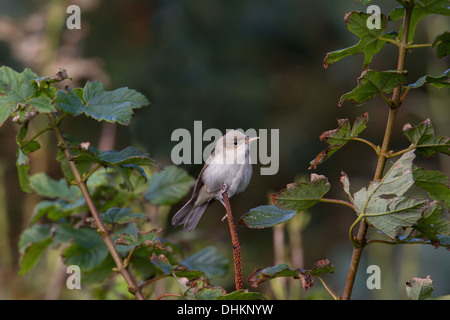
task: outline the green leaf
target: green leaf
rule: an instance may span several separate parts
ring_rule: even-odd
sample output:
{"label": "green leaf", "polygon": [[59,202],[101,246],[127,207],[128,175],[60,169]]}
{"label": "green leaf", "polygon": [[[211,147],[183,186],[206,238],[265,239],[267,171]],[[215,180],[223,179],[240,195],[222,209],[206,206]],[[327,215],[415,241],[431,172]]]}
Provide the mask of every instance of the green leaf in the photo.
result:
{"label": "green leaf", "polygon": [[356,45],[343,49],[331,52],[327,54],[324,60],[324,66],[325,68],[345,57],[363,52],[364,54],[364,67],[366,68],[372,60],[374,55],[378,53],[387,42],[382,38],[386,28],[387,20],[385,15],[381,14],[380,21],[381,19],[380,29],[369,29],[367,26],[367,21],[371,16],[370,14],[359,12],[352,12],[347,14],[346,13],[344,20],[348,30],[360,38],[360,40]]}
{"label": "green leaf", "polygon": [[329,146],[324,150],[319,153],[314,160],[310,162],[311,166],[308,168],[315,170],[319,164],[323,163],[327,159],[351,140],[359,135],[366,127],[368,120],[368,113],[365,113],[364,115],[357,118],[351,128],[348,119],[338,119],[338,128],[336,129],[323,132],[319,139],[326,142]]}
{"label": "green leaf", "polygon": [[296,211],[294,210],[284,210],[272,205],[263,205],[256,208],[251,209],[248,213],[244,214],[240,219],[238,223],[243,224],[250,228],[264,228],[271,227],[278,224],[282,223],[290,219],[295,215]]}
{"label": "green leaf", "polygon": [[97,82],[87,82],[82,92],[82,97],[74,90],[69,88],[67,91],[58,91],[55,103],[62,111],[77,116],[84,113],[85,115],[93,118],[99,121],[116,122],[123,125],[129,125],[133,113],[133,109],[142,107],[148,105],[149,101],[140,92],[126,88],[120,88],[113,91],[104,91],[103,83]]}
{"label": "green leaf", "polygon": [[2,66],[0,69],[0,127],[4,122],[5,120],[17,110],[21,109],[27,112],[31,111],[38,112],[51,112],[56,111],[51,103],[51,99],[47,96],[36,96],[38,89],[36,84],[29,82],[38,76],[29,69],[25,69],[21,74],[8,67]]}
{"label": "green leaf", "polygon": [[113,207],[108,209],[106,213],[99,214],[101,219],[105,224],[125,224],[137,221],[138,220],[148,220],[147,214],[141,213],[131,213],[131,210],[128,208],[123,208]]}
{"label": "green leaf", "polygon": [[51,227],[48,225],[35,225],[22,232],[19,241],[19,249],[22,255],[19,264],[19,275],[25,274],[28,272],[36,265],[45,249],[52,243],[51,232]]}
{"label": "green leaf", "polygon": [[25,192],[31,193],[32,191],[29,180],[28,172],[30,167],[29,164],[29,153],[36,151],[40,148],[40,144],[36,141],[32,141],[24,142],[23,140],[27,134],[28,130],[29,121],[25,121],[20,127],[16,137],[16,143],[18,147],[16,164],[18,172],[19,180],[21,188]]}
{"label": "green leaf", "polygon": [[69,225],[58,225],[55,230],[54,236],[53,237],[55,242],[67,243],[67,242],[72,241],[73,243],[63,251],[62,255],[67,265],[72,265],[70,264],[78,265],[83,271],[90,270],[100,265],[108,256],[109,252],[103,240],[96,230],[91,228],[82,228],[76,229]]}
{"label": "green leaf", "polygon": [[413,166],[413,170],[414,184],[420,188],[428,192],[431,198],[435,200],[443,201],[446,207],[446,208],[450,209],[450,189],[448,185],[448,177],[443,173],[439,171],[429,170],[425,170],[421,168]]}
{"label": "green leaf", "polygon": [[420,238],[425,237],[431,240],[432,244],[433,244],[437,247],[440,243],[440,236],[450,236],[450,221],[445,218],[441,219],[443,211],[442,204],[436,201],[434,201],[427,207],[422,216],[413,227],[419,233],[414,235],[415,238]]}
{"label": "green leaf", "polygon": [[314,282],[311,276],[316,276],[325,273],[333,273],[335,268],[335,267],[331,265],[328,259],[317,261],[311,270],[291,269],[286,263],[282,263],[272,267],[268,267],[264,269],[255,269],[253,273],[248,277],[248,281],[251,283],[252,287],[256,287],[265,281],[273,279],[279,277],[292,277],[296,279],[301,279],[304,291],[313,286]]}
{"label": "green leaf", "polygon": [[414,199],[403,195],[414,183],[412,172],[412,162],[415,157],[413,150],[404,154],[401,158],[396,161],[381,180],[371,182],[368,188],[363,188],[354,194],[353,201],[357,215],[363,215],[368,223],[391,238],[396,238],[399,228],[413,226],[420,218],[425,207],[426,201]]}
{"label": "green leaf", "polygon": [[330,186],[327,177],[311,174],[311,182],[301,182],[288,185],[287,188],[282,190],[275,194],[271,195],[272,202],[278,207],[282,209],[290,210],[303,211],[318,203],[329,190]]}
{"label": "green leaf", "polygon": [[73,160],[77,162],[90,162],[97,163],[105,167],[117,165],[118,166],[134,165],[138,166],[143,165],[159,165],[156,161],[151,158],[148,154],[140,150],[130,146],[120,151],[112,150],[102,152],[95,148],[91,146],[89,146],[86,148],[80,145],[79,149],[81,154],[73,157]]}
{"label": "green leaf", "polygon": [[80,191],[76,186],[67,186],[65,179],[61,179],[57,181],[49,177],[44,173],[37,173],[30,177],[30,185],[33,190],[38,194],[44,197],[51,198],[57,198],[65,200],[69,202],[73,202],[82,195]]}
{"label": "green leaf", "polygon": [[[414,1],[414,5],[413,10],[411,15],[409,31],[408,38],[408,43],[412,43],[414,38],[416,29],[418,24],[421,19],[428,15],[437,14],[446,16],[450,16],[450,9],[448,4],[448,0],[423,0],[419,1]],[[405,8],[403,7],[398,7],[393,9],[389,15],[389,18],[394,21],[404,18]],[[403,25],[398,33],[400,34],[402,33]]]}
{"label": "green leaf", "polygon": [[432,157],[438,152],[450,155],[450,140],[448,137],[440,136],[435,135],[433,126],[429,118],[413,128],[408,122],[402,129],[403,133],[417,150],[421,154],[426,157]]}
{"label": "green leaf", "polygon": [[374,98],[376,94],[379,94],[387,100],[385,94],[393,91],[395,87],[399,86],[406,81],[403,73],[391,70],[390,71],[386,71],[364,70],[358,80],[358,86],[351,91],[341,96],[341,97],[337,105],[342,106],[345,101],[353,100],[356,105],[360,106]]}
{"label": "green leaf", "polygon": [[413,88],[417,88],[421,87],[426,84],[429,84],[434,86],[439,89],[446,87],[450,87],[450,79],[449,77],[450,69],[447,69],[442,75],[438,76],[432,76],[428,75],[420,77],[416,82],[409,85],[406,87]]}
{"label": "green leaf", "polygon": [[36,264],[40,258],[45,249],[52,243],[51,237],[48,237],[43,240],[39,242],[34,243],[28,246],[25,250],[21,258],[19,265],[19,275],[23,275],[30,271]]}
{"label": "green leaf", "polygon": [[227,274],[229,261],[222,255],[218,252],[216,248],[212,246],[208,246],[179,263],[185,266],[190,270],[198,270],[203,272],[208,278],[219,277],[225,276]]}
{"label": "green leaf", "polygon": [[223,295],[217,297],[216,300],[260,300],[265,298],[258,292],[249,292],[246,290],[237,290],[239,291],[234,291],[230,293]]}
{"label": "green leaf", "polygon": [[183,169],[173,166],[169,166],[157,173],[152,174],[149,180],[149,187],[145,195],[145,198],[155,205],[170,205],[178,202],[188,193],[191,187],[196,181]]}
{"label": "green leaf", "polygon": [[226,294],[226,291],[221,287],[211,285],[208,280],[203,278],[204,277],[200,277],[189,280],[187,278],[183,278],[177,279],[182,291],[184,296],[188,299],[207,300],[214,300]]}
{"label": "green leaf", "polygon": [[441,58],[450,54],[450,32],[447,31],[442,34],[436,37],[432,45],[433,48],[436,48],[436,54],[438,58]]}
{"label": "green leaf", "polygon": [[431,280],[430,276],[427,276],[427,278],[419,278],[415,277],[410,281],[406,283],[406,290],[407,296],[409,300],[420,300],[429,299],[431,298],[431,294],[434,289],[433,285],[433,281]]}

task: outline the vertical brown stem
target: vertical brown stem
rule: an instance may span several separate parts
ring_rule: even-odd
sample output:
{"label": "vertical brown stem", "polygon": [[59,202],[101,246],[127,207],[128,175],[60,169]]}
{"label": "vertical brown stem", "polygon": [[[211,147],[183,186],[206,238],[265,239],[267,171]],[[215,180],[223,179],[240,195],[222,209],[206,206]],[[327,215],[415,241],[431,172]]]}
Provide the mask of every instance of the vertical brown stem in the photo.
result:
{"label": "vertical brown stem", "polygon": [[240,244],[233,219],[230,202],[228,196],[227,190],[225,188],[222,192],[223,199],[226,209],[227,215],[227,219],[231,235],[233,252],[234,263],[235,273],[235,280],[236,290],[244,290],[243,283],[242,270],[241,255],[241,251]]}
{"label": "vertical brown stem", "polygon": [[[382,145],[377,164],[374,180],[378,180],[382,178],[386,162],[386,154],[388,153],[393,129],[398,110],[401,104],[401,86],[394,88],[392,96],[392,103],[389,105],[390,109]],[[362,218],[359,228],[356,240],[359,245],[358,248],[354,248],[353,251],[352,258],[342,299],[346,301],[350,299],[359,263],[366,240],[366,234],[368,226],[365,220]],[[397,72],[403,71],[407,48],[410,23],[413,7],[413,1],[410,1],[409,7],[405,9],[405,13],[403,19],[403,30],[401,40],[398,50]]]}
{"label": "vertical brown stem", "polygon": [[134,280],[117,250],[107,228],[101,219],[99,213],[89,192],[85,182],[82,178],[77,166],[72,160],[72,156],[68,146],[60,130],[53,117],[49,116],[51,122],[53,126],[53,130],[58,141],[60,147],[63,152],[66,159],[75,178],[76,185],[79,187],[93,217],[98,229],[98,231],[105,243],[117,267],[115,271],[119,272],[125,280],[131,293],[133,293],[138,300],[145,300],[145,299],[139,287]]}

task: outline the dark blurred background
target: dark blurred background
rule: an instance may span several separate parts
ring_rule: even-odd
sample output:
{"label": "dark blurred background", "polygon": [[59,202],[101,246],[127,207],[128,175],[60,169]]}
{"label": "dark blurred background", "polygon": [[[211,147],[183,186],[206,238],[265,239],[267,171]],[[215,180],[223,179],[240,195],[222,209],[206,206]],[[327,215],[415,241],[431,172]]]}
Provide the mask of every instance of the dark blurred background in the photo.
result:
{"label": "dark blurred background", "polygon": [[[231,128],[280,129],[280,166],[277,175],[259,175],[260,164],[255,164],[253,178],[246,192],[233,198],[232,205],[236,220],[250,209],[268,202],[269,195],[297,179],[310,179],[309,163],[326,145],[317,138],[324,131],[337,128],[337,118],[349,118],[350,122],[365,112],[369,112],[369,124],[362,137],[381,145],[388,110],[379,97],[359,108],[349,103],[340,108],[336,105],[340,96],[354,88],[361,71],[363,55],[348,57],[324,70],[322,61],[326,53],[356,44],[359,39],[346,29],[343,18],[347,11],[366,11],[365,5],[352,0],[312,1],[247,0],[243,1],[196,0],[171,1],[141,0],[93,0],[65,1],[24,0],[0,2],[0,65],[7,65],[18,71],[29,68],[40,75],[53,75],[63,67],[73,79],[69,86],[83,86],[86,80],[100,80],[108,91],[124,86],[143,92],[151,102],[150,106],[137,110],[129,128],[101,124],[81,116],[64,122],[64,130],[84,141],[91,141],[102,149],[121,149],[131,144],[148,152],[165,166],[171,164],[170,153],[177,142],[171,141],[171,133],[178,128],[185,128],[193,133],[194,120],[202,121],[203,129],[218,128],[223,132]],[[238,225],[243,250],[244,278],[257,267],[263,268],[284,261],[294,268],[310,269],[316,260],[329,258],[337,271],[323,279],[338,294],[342,294],[352,250],[347,230],[356,217],[348,209],[320,203],[285,225],[265,230],[252,230]],[[15,143],[16,125],[7,120],[0,130],[0,299],[89,298],[89,291],[75,292],[63,291],[55,297],[48,288],[57,276],[60,263],[57,250],[51,250],[37,267],[24,277],[17,276],[18,249],[17,244],[20,234],[27,226],[38,196],[24,194],[19,188],[15,165],[16,147]],[[364,253],[353,296],[357,299],[405,299],[405,282],[416,276],[425,277],[429,274],[434,281],[434,296],[450,293],[448,269],[450,261],[448,250],[425,246],[400,246],[370,245]],[[318,168],[314,173],[326,175],[333,187],[327,197],[346,199],[339,180],[341,170],[349,175],[352,193],[369,184],[373,176],[377,158],[368,146],[355,142],[346,146]],[[409,122],[414,126],[429,116],[438,134],[449,136],[448,91],[425,88],[410,93],[399,115],[391,147],[395,149],[407,147],[408,142],[401,133],[402,126]],[[216,245],[221,253],[232,259],[228,227],[220,220],[224,213],[220,205],[213,205],[200,223],[194,234],[185,234],[169,225],[170,216],[183,204],[164,209],[160,220],[168,238],[185,243],[187,250],[197,250],[211,244]],[[412,82],[424,74],[440,74],[448,68],[448,60],[436,58],[434,48],[417,49],[407,56],[408,79]],[[276,299],[329,298],[318,281],[312,289],[302,293],[298,282],[281,279],[256,289]],[[450,26],[444,17],[428,16],[420,22],[416,35],[416,43],[430,42]],[[55,144],[51,137],[44,137],[43,149],[32,155],[32,172],[46,171],[53,176],[58,176],[58,168],[46,151],[55,151]],[[373,61],[370,68],[384,70],[397,68],[397,49],[388,44]],[[366,267],[372,264],[380,265],[382,285],[380,291],[366,288]],[[447,157],[441,155],[429,161],[418,157],[417,164],[428,169],[438,169],[449,175],[450,163]],[[66,9],[71,3],[81,7],[81,30],[68,30]],[[399,3],[387,1],[372,1],[387,15]],[[232,290],[233,277],[231,271],[229,276],[214,282]],[[196,178],[202,165],[180,165]],[[399,21],[389,23],[389,30],[397,30]]]}

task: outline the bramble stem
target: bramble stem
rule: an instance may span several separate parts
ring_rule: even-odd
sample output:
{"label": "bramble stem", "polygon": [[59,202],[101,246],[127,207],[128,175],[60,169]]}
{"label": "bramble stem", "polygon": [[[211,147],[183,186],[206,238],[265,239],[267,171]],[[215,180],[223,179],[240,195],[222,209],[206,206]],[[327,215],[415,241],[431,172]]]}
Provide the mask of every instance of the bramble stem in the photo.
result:
{"label": "bramble stem", "polygon": [[225,186],[223,187],[222,194],[223,198],[226,209],[227,215],[227,219],[231,235],[232,243],[235,273],[235,281],[236,291],[244,289],[243,284],[242,270],[241,253],[240,243],[238,237],[233,219],[230,202],[228,196],[227,190]]}
{"label": "bramble stem", "polygon": [[[390,143],[395,121],[399,108],[402,102],[401,97],[401,91],[402,87],[401,85],[393,89],[392,102],[389,106],[389,113],[383,141],[380,152],[378,155],[378,161],[373,181],[382,179]],[[359,246],[354,248],[346,283],[342,299],[346,301],[350,299],[356,275],[363,249],[366,243],[366,234],[368,225],[364,218],[362,218],[360,224],[357,236],[355,240]],[[413,6],[411,4],[407,9],[405,6],[405,13],[403,19],[403,29],[401,41],[398,47],[398,52],[397,71],[402,71],[404,68],[405,59],[408,48],[408,37]]]}
{"label": "bramble stem", "polygon": [[108,230],[100,217],[99,213],[89,192],[85,182],[82,178],[77,166],[72,160],[72,156],[66,141],[63,136],[57,123],[52,115],[48,115],[54,132],[58,141],[60,147],[63,152],[66,159],[75,178],[75,183],[81,191],[97,226],[97,230],[104,241],[117,267],[115,270],[121,274],[127,283],[129,291],[139,300],[146,300],[127,268],[116,248]]}

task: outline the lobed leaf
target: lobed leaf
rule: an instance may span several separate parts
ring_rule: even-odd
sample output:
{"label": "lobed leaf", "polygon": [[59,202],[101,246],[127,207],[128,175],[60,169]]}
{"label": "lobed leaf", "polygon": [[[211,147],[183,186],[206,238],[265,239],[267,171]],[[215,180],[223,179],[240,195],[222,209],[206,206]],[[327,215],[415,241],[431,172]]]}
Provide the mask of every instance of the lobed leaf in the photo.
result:
{"label": "lobed leaf", "polygon": [[448,177],[443,173],[439,171],[431,170],[425,170],[419,167],[413,166],[413,174],[414,184],[418,187],[428,192],[428,193],[433,200],[443,201],[446,208],[450,209],[450,189],[448,185]]}
{"label": "lobed leaf", "polygon": [[388,41],[383,40],[383,35],[385,31],[387,23],[387,18],[382,13],[380,17],[381,21],[380,29],[369,29],[367,26],[367,21],[371,16],[370,14],[359,12],[351,12],[346,14],[344,20],[348,30],[360,38],[360,40],[356,45],[343,49],[327,53],[327,54],[324,60],[324,67],[326,68],[330,65],[340,60],[345,57],[363,52],[364,54],[364,67],[366,68],[372,60],[374,55],[378,53],[387,42]]}
{"label": "lobed leaf", "polygon": [[351,140],[359,135],[366,127],[368,120],[368,113],[365,113],[364,115],[357,118],[351,128],[348,119],[338,119],[338,128],[336,129],[323,132],[319,140],[324,141],[330,145],[327,148],[319,153],[314,160],[310,162],[310,166],[309,169],[315,170],[319,164],[323,163],[328,158]]}
{"label": "lobed leaf", "polygon": [[405,82],[405,74],[394,70],[386,71],[364,70],[357,81],[357,87],[351,91],[341,96],[341,97],[337,105],[342,106],[345,101],[353,100],[356,105],[360,106],[374,98],[377,93],[384,97],[384,94],[392,92],[398,86]]}
{"label": "lobed leaf", "polygon": [[126,125],[130,124],[133,109],[140,108],[149,104],[149,102],[145,96],[134,90],[126,88],[120,88],[113,91],[104,91],[103,83],[97,82],[87,82],[85,86],[81,92],[68,88],[67,91],[60,90],[57,94],[55,101],[56,106],[64,112],[76,116],[83,114],[99,121],[104,121]]}
{"label": "lobed leaf", "polygon": [[272,205],[263,205],[252,209],[247,213],[242,216],[238,222],[240,224],[244,224],[250,228],[263,228],[272,227],[276,225],[287,221],[293,217],[297,212],[294,210],[284,210]]}
{"label": "lobed leaf", "polygon": [[307,209],[318,203],[329,190],[330,189],[330,185],[326,177],[314,174],[311,174],[311,182],[301,182],[288,185],[287,188],[280,191],[272,195],[271,196],[272,202],[278,207],[282,209],[289,210],[302,211]]}
{"label": "lobed leaf", "polygon": [[[426,209],[421,217],[413,227],[417,232],[413,234],[414,238],[426,238],[430,239],[431,243],[438,247],[440,244],[442,237],[450,237],[450,221],[442,217],[443,212],[443,208],[442,204],[434,200]],[[443,246],[449,246],[450,244],[444,243]]]}
{"label": "lobed leaf", "polygon": [[21,119],[22,121],[27,112],[41,112],[45,113],[55,111],[51,99],[47,96],[38,96],[38,88],[36,84],[31,81],[37,77],[37,75],[29,69],[25,69],[21,74],[6,66],[2,66],[0,69],[0,127],[4,122],[4,121],[16,111],[22,110]]}
{"label": "lobed leaf", "polygon": [[[450,9],[448,4],[448,0],[422,0],[420,1],[414,1],[414,5],[413,10],[411,16],[408,37],[408,42],[412,43],[418,23],[422,19],[427,15],[436,14],[447,16],[450,16]],[[389,18],[394,21],[404,18],[405,9],[404,5],[393,9],[389,15]],[[402,31],[403,25],[399,32],[399,35]]]}
{"label": "lobed leaf", "polygon": [[355,193],[351,199],[358,215],[363,215],[368,223],[391,238],[395,238],[400,228],[413,226],[420,218],[426,206],[426,200],[417,200],[403,195],[414,183],[412,171],[412,162],[415,157],[413,150],[406,153],[394,163],[385,175],[382,180],[372,182],[367,189],[365,187]]}
{"label": "lobed leaf", "polygon": [[413,128],[409,123],[404,126],[402,130],[403,133],[417,150],[421,155],[428,157],[432,157],[438,152],[450,155],[450,140],[448,137],[440,136],[435,135],[433,126],[429,118]]}

